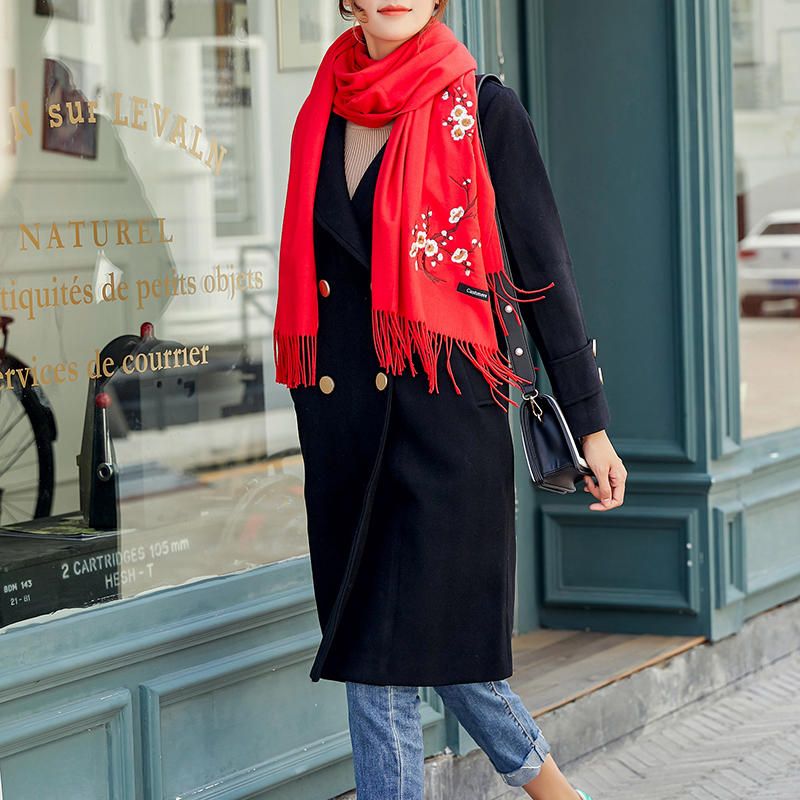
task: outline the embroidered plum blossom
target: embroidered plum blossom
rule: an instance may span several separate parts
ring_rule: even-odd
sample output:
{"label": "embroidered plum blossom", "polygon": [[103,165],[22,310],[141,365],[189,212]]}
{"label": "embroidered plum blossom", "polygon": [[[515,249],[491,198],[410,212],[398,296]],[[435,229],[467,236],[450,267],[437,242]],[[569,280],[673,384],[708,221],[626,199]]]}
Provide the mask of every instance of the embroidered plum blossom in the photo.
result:
{"label": "embroidered plum blossom", "polygon": [[429,208],[426,213],[420,214],[420,221],[415,224],[411,232],[411,243],[409,255],[415,262],[414,268],[436,283],[444,281],[447,278],[436,273],[441,268],[456,267],[462,271],[464,275],[469,276],[472,270],[471,254],[482,244],[476,237],[470,237],[468,247],[464,240],[461,225],[466,220],[474,219],[477,215],[476,198],[472,190],[472,180],[467,178],[460,181],[450,178],[464,194],[464,203],[450,207],[448,217],[449,227],[442,227],[431,217],[433,213]]}
{"label": "embroidered plum blossom", "polygon": [[[463,203],[450,206],[447,223],[450,227],[442,227],[441,221],[432,218],[433,212],[429,209],[420,215],[420,219],[412,229],[409,257],[414,260],[414,268],[436,283],[448,280],[439,274],[441,268],[455,267],[463,271],[463,275],[470,275],[472,266],[470,255],[482,244],[473,237],[469,246],[465,244],[461,225],[466,221],[477,217],[476,198],[473,192],[471,179],[467,178],[460,181],[449,176],[463,194]],[[449,105],[447,116],[442,118],[442,125],[450,128],[451,138],[455,141],[472,138],[477,123],[471,111],[475,104],[463,86],[455,84],[442,92],[441,100]]]}
{"label": "embroidered plum blossom", "polygon": [[[467,92],[461,85],[453,87],[453,105],[447,117],[443,120],[442,125],[451,127],[451,136],[454,141],[459,141],[472,136],[471,132],[475,125],[475,118],[469,111],[474,105]],[[447,102],[452,97],[449,90],[443,93],[442,100]]]}

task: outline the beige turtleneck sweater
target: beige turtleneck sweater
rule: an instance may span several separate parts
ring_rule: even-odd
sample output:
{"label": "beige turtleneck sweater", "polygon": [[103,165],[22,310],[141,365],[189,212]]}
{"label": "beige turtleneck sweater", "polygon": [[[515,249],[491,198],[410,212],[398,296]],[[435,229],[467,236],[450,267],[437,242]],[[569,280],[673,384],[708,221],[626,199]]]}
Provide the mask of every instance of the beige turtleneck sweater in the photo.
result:
{"label": "beige turtleneck sweater", "polygon": [[382,127],[372,128],[346,120],[344,154],[346,180],[350,197],[354,194],[363,175],[383,145],[388,139],[394,120]]}

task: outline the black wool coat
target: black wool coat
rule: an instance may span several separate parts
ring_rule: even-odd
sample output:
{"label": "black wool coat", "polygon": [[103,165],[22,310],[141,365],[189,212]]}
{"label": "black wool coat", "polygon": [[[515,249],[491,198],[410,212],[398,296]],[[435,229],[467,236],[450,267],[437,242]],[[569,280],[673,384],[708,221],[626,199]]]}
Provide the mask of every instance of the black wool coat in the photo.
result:
{"label": "black wool coat", "polygon": [[[375,186],[386,145],[379,151],[350,200],[344,173],[345,119],[332,111],[326,134],[315,201],[314,239],[319,295],[316,385],[291,389],[305,469],[305,497],[313,584],[323,637],[310,673],[310,679],[421,686],[498,680],[511,676],[516,553],[513,454],[508,412],[493,401],[487,383],[456,346],[452,348],[451,366],[463,394],[457,395],[446,371],[444,350],[439,358],[439,393],[429,394],[425,373],[386,375],[378,363],[372,340],[370,285],[371,235]],[[515,284],[532,290],[554,282],[543,301],[521,304],[524,321],[540,353],[555,393],[576,436],[607,428],[609,412],[587,332],[562,227],[530,118],[514,89],[486,81],[477,106]]]}

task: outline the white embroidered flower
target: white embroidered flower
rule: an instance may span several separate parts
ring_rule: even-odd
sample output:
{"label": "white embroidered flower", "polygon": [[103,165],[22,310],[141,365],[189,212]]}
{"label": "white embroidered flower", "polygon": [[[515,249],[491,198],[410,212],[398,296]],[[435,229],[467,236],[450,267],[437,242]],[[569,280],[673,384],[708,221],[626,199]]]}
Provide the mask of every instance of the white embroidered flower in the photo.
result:
{"label": "white embroidered flower", "polygon": [[427,237],[424,231],[418,231],[416,239],[416,245],[420,248],[424,247],[427,241]]}
{"label": "white embroidered flower", "polygon": [[447,90],[445,90],[442,95],[441,98],[443,100],[447,100],[449,97],[449,91]]}
{"label": "white embroidered flower", "polygon": [[415,242],[415,244],[413,244],[408,254],[412,257],[416,257],[418,250],[418,246]]}
{"label": "white embroidered flower", "polygon": [[451,257],[452,261],[456,263],[461,263],[466,260],[469,254],[467,250],[463,248],[457,248],[454,252]]}
{"label": "white embroidered flower", "polygon": [[466,268],[465,271],[465,275],[468,276],[471,274],[471,270],[468,268]]}
{"label": "white embroidered flower", "polygon": [[425,245],[425,255],[431,257],[435,255],[438,251],[438,244],[433,239],[428,239]]}
{"label": "white embroidered flower", "polygon": [[454,140],[458,141],[463,139],[465,135],[465,129],[459,125],[454,125],[451,130],[451,135]]}
{"label": "white embroidered flower", "polygon": [[449,222],[455,224],[461,219],[465,212],[464,208],[460,206],[451,209],[450,211]]}
{"label": "white embroidered flower", "polygon": [[466,108],[463,105],[459,104],[454,106],[452,110],[451,115],[453,119],[458,120],[464,115],[468,113]]}
{"label": "white embroidered flower", "polygon": [[466,130],[472,128],[474,124],[474,117],[468,114],[466,114],[459,119],[459,124]]}

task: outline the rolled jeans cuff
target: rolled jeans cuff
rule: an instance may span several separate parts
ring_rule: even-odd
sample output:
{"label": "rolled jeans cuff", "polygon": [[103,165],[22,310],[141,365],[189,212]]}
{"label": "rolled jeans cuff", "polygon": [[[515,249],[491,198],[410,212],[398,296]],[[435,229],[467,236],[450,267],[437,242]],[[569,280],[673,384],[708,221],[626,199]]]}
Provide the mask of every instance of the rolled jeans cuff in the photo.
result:
{"label": "rolled jeans cuff", "polygon": [[500,773],[500,776],[507,785],[518,787],[523,786],[536,777],[539,773],[542,765],[546,757],[551,751],[551,746],[542,733],[535,739],[531,748],[520,767],[508,773]]}

